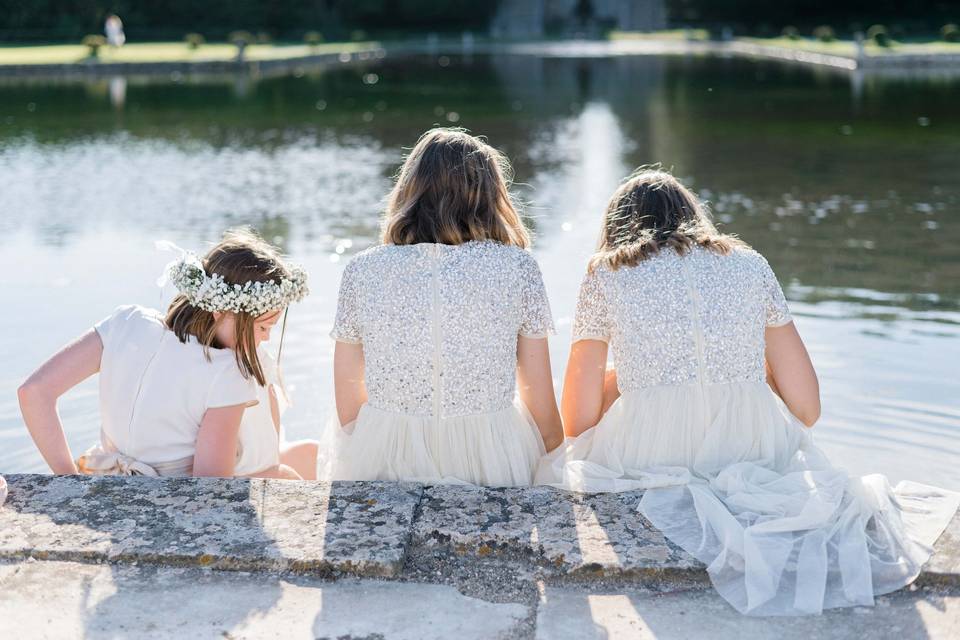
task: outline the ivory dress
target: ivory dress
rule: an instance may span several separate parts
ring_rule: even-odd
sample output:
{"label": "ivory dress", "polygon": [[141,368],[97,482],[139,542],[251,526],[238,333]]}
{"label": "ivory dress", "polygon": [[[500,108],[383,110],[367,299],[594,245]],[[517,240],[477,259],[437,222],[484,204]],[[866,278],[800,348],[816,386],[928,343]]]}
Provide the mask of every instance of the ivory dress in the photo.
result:
{"label": "ivory dress", "polygon": [[262,344],[258,349],[258,356],[267,384],[262,387],[254,383],[257,403],[245,409],[238,434],[238,450],[234,473],[238,475],[252,475],[280,464],[279,453],[283,430],[274,423],[270,398],[270,386],[274,386],[278,400],[278,408],[281,415],[286,409],[286,397],[281,387],[278,372],[278,364]]}
{"label": "ivory dress", "polygon": [[670,540],[707,565],[712,582],[722,596],[743,614],[788,615],[817,613],[826,608],[873,604],[873,597],[910,584],[929,557],[932,546],[957,510],[960,494],[905,481],[892,489],[883,476],[851,477],[833,466],[813,443],[810,431],[794,418],[765,382],[764,329],[792,322],[780,285],[763,256],[751,250],[738,250],[724,257],[699,247],[684,256],[668,248],[633,267],[610,270],[601,267],[586,276],[581,287],[572,338],[609,341],[622,395],[595,426],[542,460],[537,482],[579,491],[598,492],[646,489],[638,510]]}
{"label": "ivory dress", "polygon": [[[205,356],[203,347],[192,338],[183,344],[166,326],[161,312],[138,306],[123,306],[94,326],[103,346],[99,379],[101,442],[84,453],[78,461],[82,471],[95,474],[153,475],[172,476],[191,475],[200,424],[207,409],[237,405],[247,405],[241,424],[235,475],[251,474],[273,464],[278,457],[277,435],[267,407],[258,406],[258,395],[267,396],[254,380],[244,378],[236,362],[235,352],[225,349],[209,349],[210,360]],[[271,360],[263,363],[269,373],[275,371]]]}
{"label": "ivory dress", "polygon": [[542,278],[535,259],[525,250],[490,241],[455,244],[380,245],[355,255],[344,271],[332,337],[341,342],[363,344],[367,398],[355,422],[342,427],[334,420],[327,428],[318,464],[318,477],[348,480],[400,480],[506,486],[528,486],[544,447],[538,430],[514,393],[518,335],[544,337],[554,329]]}

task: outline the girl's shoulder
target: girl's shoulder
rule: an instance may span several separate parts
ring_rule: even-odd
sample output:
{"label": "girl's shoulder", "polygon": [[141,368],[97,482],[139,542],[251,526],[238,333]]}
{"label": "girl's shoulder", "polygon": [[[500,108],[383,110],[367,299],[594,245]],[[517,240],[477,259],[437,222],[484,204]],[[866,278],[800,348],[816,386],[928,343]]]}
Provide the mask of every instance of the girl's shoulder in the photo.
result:
{"label": "girl's shoulder", "polygon": [[538,262],[530,250],[514,245],[505,244],[492,240],[480,240],[465,243],[460,246],[464,252],[481,256],[502,262],[509,266],[523,269],[538,268]]}
{"label": "girl's shoulder", "polygon": [[726,256],[745,268],[760,275],[764,275],[772,270],[767,260],[761,253],[750,247],[735,247]]}
{"label": "girl's shoulder", "polygon": [[116,308],[111,314],[94,325],[94,327],[105,347],[120,339],[129,340],[141,336],[155,335],[167,330],[163,315],[157,310],[137,305],[123,305]]}
{"label": "girl's shoulder", "polygon": [[346,265],[345,272],[354,273],[368,269],[374,269],[407,259],[414,260],[433,248],[438,247],[449,255],[456,255],[463,259],[493,259],[502,261],[514,266],[536,267],[537,261],[529,250],[516,246],[503,244],[492,240],[469,241],[459,245],[436,245],[428,243],[405,245],[385,244],[375,245],[355,254]]}
{"label": "girl's shoulder", "polygon": [[131,305],[121,305],[116,308],[110,317],[129,322],[143,322],[155,324],[164,324],[164,316],[159,310],[139,305],[133,304]]}
{"label": "girl's shoulder", "polygon": [[369,268],[376,268],[376,266],[384,263],[403,253],[406,246],[387,244],[380,244],[372,246],[353,255],[347,263],[344,270],[348,274],[354,273]]}

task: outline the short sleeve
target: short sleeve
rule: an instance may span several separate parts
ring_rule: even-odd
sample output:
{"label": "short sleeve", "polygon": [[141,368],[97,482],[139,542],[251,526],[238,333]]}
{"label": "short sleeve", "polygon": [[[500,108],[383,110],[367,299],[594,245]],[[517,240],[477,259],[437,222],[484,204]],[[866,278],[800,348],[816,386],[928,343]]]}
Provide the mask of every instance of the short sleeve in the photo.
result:
{"label": "short sleeve", "polygon": [[350,262],[344,270],[341,280],[336,313],[334,324],[330,337],[337,341],[356,344],[362,342],[361,326],[359,312],[359,283],[355,260]]}
{"label": "short sleeve", "polygon": [[137,316],[142,315],[142,309],[135,305],[125,305],[117,307],[111,315],[101,320],[94,325],[94,329],[100,338],[104,350],[113,348],[115,343],[120,340],[125,328],[129,328],[130,321]]}
{"label": "short sleeve", "polygon": [[214,377],[208,390],[206,405],[206,409],[239,405],[252,406],[258,403],[255,378],[244,377],[235,361],[231,360],[228,366],[224,366]]}
{"label": "short sleeve", "polygon": [[763,258],[763,292],[765,308],[765,322],[767,327],[777,327],[786,325],[793,320],[791,315],[782,289],[772,269],[767,261]]}
{"label": "short sleeve", "polygon": [[535,338],[543,338],[555,332],[550,306],[541,272],[535,259],[527,253],[524,260],[522,270],[520,327],[519,334],[526,337]]}
{"label": "short sleeve", "polygon": [[611,332],[609,310],[600,274],[597,270],[592,270],[585,275],[579,290],[576,310],[573,324],[572,337],[573,342],[581,340],[598,340],[609,342]]}

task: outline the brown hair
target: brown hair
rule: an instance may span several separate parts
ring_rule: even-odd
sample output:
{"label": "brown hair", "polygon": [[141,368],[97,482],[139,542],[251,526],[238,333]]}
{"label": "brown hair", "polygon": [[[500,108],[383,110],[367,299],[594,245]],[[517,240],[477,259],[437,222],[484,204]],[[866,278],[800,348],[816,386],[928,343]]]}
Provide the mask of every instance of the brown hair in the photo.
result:
{"label": "brown hair", "polygon": [[400,245],[428,242],[456,245],[473,240],[492,240],[525,248],[530,245],[530,237],[511,198],[508,187],[512,177],[510,165],[502,154],[482,140],[461,129],[449,128],[435,128],[424,133],[406,159],[398,174],[395,185],[389,196],[382,231],[383,243]]}
{"label": "brown hair", "polygon": [[[227,284],[243,284],[249,281],[259,282],[273,281],[278,283],[291,275],[278,250],[269,244],[249,229],[233,229],[224,233],[222,240],[209,250],[202,260],[204,271],[208,274],[219,274]],[[178,294],[170,304],[164,323],[182,342],[187,342],[192,335],[204,348],[206,358],[210,360],[209,347],[221,348],[216,339],[217,322],[212,312],[191,305],[184,295]],[[244,311],[236,314],[235,350],[236,362],[245,378],[254,377],[261,386],[266,386],[266,378],[257,354],[254,323],[256,318]]]}
{"label": "brown hair", "polygon": [[622,266],[633,266],[657,253],[662,247],[671,247],[682,255],[696,245],[706,248],[719,254],[728,254],[735,248],[749,246],[734,236],[720,233],[714,226],[707,206],[669,172],[655,166],[639,168],[624,181],[610,199],[604,217],[599,244],[589,264],[590,271],[602,265],[614,270]]}

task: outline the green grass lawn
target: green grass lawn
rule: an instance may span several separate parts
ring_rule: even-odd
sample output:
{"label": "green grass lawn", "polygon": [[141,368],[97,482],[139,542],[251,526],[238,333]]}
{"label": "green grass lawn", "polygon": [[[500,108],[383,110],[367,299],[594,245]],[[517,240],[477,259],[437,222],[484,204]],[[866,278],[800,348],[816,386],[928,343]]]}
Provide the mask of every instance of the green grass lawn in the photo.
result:
{"label": "green grass lawn", "polygon": [[[856,57],[856,44],[850,40],[838,40],[826,42],[811,38],[790,39],[785,37],[763,38],[739,37],[737,41],[763,45],[774,46],[811,52],[849,57]],[[871,42],[865,42],[865,52],[867,56],[917,54],[925,55],[944,54],[960,54],[960,43],[952,43],[941,41],[915,42],[903,42],[895,41],[888,47],[881,47]],[[681,41],[685,40],[704,41],[709,39],[709,33],[701,28],[691,30],[670,30],[654,32],[640,32],[612,31],[609,35],[610,40],[624,40]]]}
{"label": "green grass lawn", "polygon": [[[230,60],[236,57],[237,49],[233,44],[219,43],[205,44],[196,49],[191,49],[183,42],[129,43],[120,48],[101,47],[98,58],[101,62],[115,63],[180,62]],[[78,44],[70,45],[20,46],[0,46],[0,65],[63,64],[86,62],[92,61],[87,47]],[[325,53],[354,52],[375,46],[376,42],[345,42],[341,43],[325,43],[315,46],[300,44],[253,44],[247,47],[245,57],[249,60],[264,60],[297,57]]]}
{"label": "green grass lawn", "polygon": [[705,29],[676,29],[674,30],[668,30],[649,32],[617,31],[611,31],[608,36],[610,40],[709,40],[709,32]]}
{"label": "green grass lawn", "polygon": [[[824,42],[810,38],[793,39],[780,37],[776,38],[739,38],[740,41],[763,45],[775,46],[819,53],[852,57],[856,56],[856,46],[853,41],[845,40],[838,40],[830,42]],[[922,42],[899,42],[895,41],[888,47],[881,47],[871,42],[865,42],[865,52],[867,56],[917,54],[925,55],[936,54],[960,54],[960,43],[952,43],[940,41]]]}

